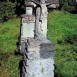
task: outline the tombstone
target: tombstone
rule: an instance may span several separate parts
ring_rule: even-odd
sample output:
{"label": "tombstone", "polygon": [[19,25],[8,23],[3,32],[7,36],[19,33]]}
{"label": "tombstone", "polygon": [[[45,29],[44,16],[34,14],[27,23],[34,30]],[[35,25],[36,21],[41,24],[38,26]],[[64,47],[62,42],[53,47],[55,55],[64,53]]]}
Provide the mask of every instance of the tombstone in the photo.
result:
{"label": "tombstone", "polygon": [[[54,47],[54,43],[53,45],[52,41],[48,40],[47,37],[47,22],[48,12],[48,8],[57,8],[59,5],[59,1],[57,0],[31,0],[29,1],[25,0],[26,10],[26,14],[25,14],[21,16],[22,18],[21,32],[20,37],[20,42],[19,49],[21,54],[23,54],[23,64],[22,73],[22,77],[54,77],[54,52],[53,52],[55,48]],[[33,13],[34,7],[35,9],[34,15]]]}

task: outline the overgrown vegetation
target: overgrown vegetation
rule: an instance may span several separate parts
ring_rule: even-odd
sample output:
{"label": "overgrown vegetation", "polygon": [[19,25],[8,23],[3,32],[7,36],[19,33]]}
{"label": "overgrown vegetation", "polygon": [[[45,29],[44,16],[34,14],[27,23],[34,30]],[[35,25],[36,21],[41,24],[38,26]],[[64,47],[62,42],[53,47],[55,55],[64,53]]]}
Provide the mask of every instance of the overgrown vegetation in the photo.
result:
{"label": "overgrown vegetation", "polygon": [[61,10],[72,12],[72,11],[76,11],[76,5],[75,0],[60,0],[60,4]]}
{"label": "overgrown vegetation", "polygon": [[[48,38],[52,40],[54,43],[56,48],[55,53],[55,77],[77,77],[77,15],[74,15],[67,12],[54,11],[49,14],[48,23]],[[13,19],[8,21],[4,23],[1,23],[0,26],[0,77],[20,77],[20,73],[18,67],[19,69],[19,63],[21,60],[22,59],[21,56],[17,55],[15,55],[15,51],[17,51],[17,45],[16,45],[18,41],[19,34],[20,28],[20,19]]]}
{"label": "overgrown vegetation", "polygon": [[[24,0],[0,0],[0,20],[5,21],[9,20],[7,19],[16,18],[14,17],[19,16],[25,13],[25,7]],[[60,5],[59,10],[68,11],[68,12],[77,13],[77,3],[76,5],[75,0],[59,0],[60,2],[59,1]]]}
{"label": "overgrown vegetation", "polygon": [[[9,19],[12,19],[17,17],[18,16],[23,15],[21,14],[25,13],[24,0],[0,0],[0,22],[6,21]],[[3,21],[1,21],[1,20],[2,20]]]}
{"label": "overgrown vegetation", "polygon": [[0,2],[0,20],[5,21],[9,20],[7,19],[12,19],[16,17],[15,11],[16,9],[16,3],[8,2]]}

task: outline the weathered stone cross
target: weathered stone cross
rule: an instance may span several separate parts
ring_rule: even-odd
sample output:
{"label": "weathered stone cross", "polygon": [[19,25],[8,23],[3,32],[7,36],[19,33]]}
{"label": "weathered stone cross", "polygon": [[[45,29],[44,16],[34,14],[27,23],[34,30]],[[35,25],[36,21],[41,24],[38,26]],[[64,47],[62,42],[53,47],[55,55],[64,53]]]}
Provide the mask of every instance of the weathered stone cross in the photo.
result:
{"label": "weathered stone cross", "polygon": [[56,7],[60,5],[59,4],[58,0],[27,0],[29,1],[25,0],[26,10],[26,14],[22,15],[22,21],[20,39],[20,44],[19,49],[20,47],[20,53],[23,54],[23,60],[22,77],[54,77],[54,55],[53,50],[54,52],[54,47],[53,43],[49,40],[47,38],[47,20],[48,12],[48,8],[58,8]]}

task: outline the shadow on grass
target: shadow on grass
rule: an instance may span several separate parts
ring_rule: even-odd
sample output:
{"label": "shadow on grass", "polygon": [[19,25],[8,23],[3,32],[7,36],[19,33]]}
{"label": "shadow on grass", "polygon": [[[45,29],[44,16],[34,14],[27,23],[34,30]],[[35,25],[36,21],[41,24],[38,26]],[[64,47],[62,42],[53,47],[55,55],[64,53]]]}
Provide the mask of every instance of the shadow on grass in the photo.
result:
{"label": "shadow on grass", "polygon": [[[22,59],[19,63],[18,69],[20,70],[20,77],[22,77],[23,69],[22,71],[23,65],[23,61]],[[14,52],[15,56],[19,56],[17,55],[23,56],[17,51]]]}
{"label": "shadow on grass", "polygon": [[20,75],[20,77],[22,77],[22,69],[23,65],[23,61],[22,59],[19,63]]}

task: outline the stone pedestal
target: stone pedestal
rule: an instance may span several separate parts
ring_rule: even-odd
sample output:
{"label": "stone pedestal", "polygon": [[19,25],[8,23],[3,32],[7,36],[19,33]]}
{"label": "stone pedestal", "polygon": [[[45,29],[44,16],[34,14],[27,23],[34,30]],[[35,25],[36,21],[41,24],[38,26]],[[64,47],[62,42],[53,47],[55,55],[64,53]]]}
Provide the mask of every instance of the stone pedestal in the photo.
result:
{"label": "stone pedestal", "polygon": [[54,77],[54,55],[53,51],[54,49],[54,45],[48,40],[47,39],[45,43],[45,41],[41,41],[36,39],[37,40],[33,39],[29,39],[27,45],[26,46],[26,50],[28,50],[28,52],[26,51],[25,55],[24,53],[23,62],[23,69],[22,67],[23,72],[22,77]]}

